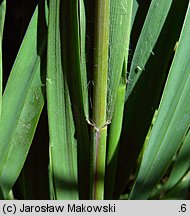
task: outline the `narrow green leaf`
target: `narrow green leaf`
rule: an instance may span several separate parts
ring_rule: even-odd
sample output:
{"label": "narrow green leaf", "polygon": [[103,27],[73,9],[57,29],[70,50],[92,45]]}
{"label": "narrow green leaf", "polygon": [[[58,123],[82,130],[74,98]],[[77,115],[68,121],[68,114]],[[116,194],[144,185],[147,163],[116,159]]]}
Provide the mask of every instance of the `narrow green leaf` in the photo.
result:
{"label": "narrow green leaf", "polygon": [[[19,199],[30,200],[34,200],[49,199],[49,189],[48,172],[47,167],[49,163],[48,147],[49,143],[48,128],[47,121],[47,117],[46,113],[48,108],[44,107],[39,119],[32,142],[32,144],[21,172],[14,186],[13,191],[14,195],[18,198],[19,193]],[[8,26],[6,29],[5,40],[4,47],[12,52],[15,48],[11,44],[18,44],[12,41],[16,40],[11,38],[8,35],[14,31],[16,35],[20,35],[17,41],[23,40],[26,31],[38,2],[28,0],[30,1],[23,1],[19,3],[15,2],[16,6],[13,7],[16,12],[21,9],[22,13],[21,19],[14,19],[16,29],[10,32],[7,28],[11,28],[8,20]],[[44,4],[43,3],[47,1],[41,1],[39,5],[40,16],[43,17],[42,12],[44,9]],[[46,55],[43,55],[43,59],[41,65],[46,68]],[[7,55],[5,55],[5,76],[6,72],[9,73],[7,66],[6,68],[7,62]],[[38,26],[42,31],[42,25],[40,24]],[[11,39],[9,46],[5,45]],[[9,10],[12,8],[9,3]],[[7,15],[9,21],[9,12]],[[43,31],[45,35],[47,31]],[[14,14],[10,15],[14,17]],[[46,38],[46,35],[43,37]],[[45,80],[42,82],[45,83]]]}
{"label": "narrow green leaf", "polygon": [[55,199],[78,199],[78,192],[77,169],[77,150],[76,141],[74,137],[75,130],[72,112],[67,80],[63,70],[62,53],[61,47],[60,14],[60,0],[50,0],[49,11],[48,41],[47,58],[47,94],[48,116],[49,123],[50,143],[50,150],[51,164],[54,186],[55,195]]}
{"label": "narrow green leaf", "polygon": [[86,22],[85,9],[84,2],[83,0],[79,0],[79,13],[80,17],[79,21],[80,27],[80,54],[81,72],[82,90],[83,99],[84,107],[84,112],[86,116],[87,120],[89,117],[89,113],[88,94],[87,77],[86,60],[86,52],[85,54],[86,46]]}
{"label": "narrow green leaf", "polygon": [[2,64],[2,43],[3,35],[4,23],[6,8],[6,2],[7,1],[4,0],[0,1],[0,116],[1,118],[2,102],[2,87],[3,79]]}
{"label": "narrow green leaf", "polygon": [[146,70],[145,66],[147,62],[147,60],[150,56],[155,54],[154,51],[154,47],[157,41],[164,24],[171,6],[172,4],[172,0],[165,1],[159,0],[152,0],[142,31],[136,47],[132,62],[132,63],[129,76],[129,82],[130,80],[127,90],[126,96],[127,98],[130,94],[141,74],[142,73]]}
{"label": "narrow green leaf", "polygon": [[[123,124],[120,141],[119,158],[117,170],[117,178],[115,190],[118,197],[123,191],[126,185],[130,175],[135,165],[140,152],[141,152],[144,142],[152,121],[154,113],[159,104],[161,94],[163,90],[163,86],[168,70],[173,54],[174,47],[179,37],[186,12],[188,3],[188,0],[182,1],[184,2],[173,1],[168,14],[162,27],[161,32],[157,30],[161,27],[157,23],[161,19],[160,16],[153,16],[150,20],[146,19],[143,28],[147,29],[147,32],[142,31],[144,38],[140,36],[140,43],[137,48],[142,53],[145,41],[149,42],[148,38],[152,30],[154,35],[157,31],[156,39],[157,38],[156,44],[152,44],[153,47],[145,50],[147,58],[145,62],[145,69],[141,74],[132,91],[126,100],[124,111]],[[127,89],[133,81],[129,77]],[[154,7],[154,11],[163,5],[159,3],[158,7]],[[150,53],[154,48],[154,55]],[[141,57],[137,61],[142,62]],[[145,27],[150,25],[151,28]],[[138,23],[139,20],[134,19]],[[151,6],[149,10],[152,10]],[[154,12],[150,13],[154,15]],[[175,16],[177,12],[178,16]],[[167,37],[167,43],[165,42]],[[135,61],[135,56],[133,61]],[[122,165],[125,164],[125,167]]]}
{"label": "narrow green leaf", "polygon": [[53,166],[52,157],[51,148],[49,148],[49,188],[50,198],[51,200],[55,200],[56,198],[54,181],[53,170]]}
{"label": "narrow green leaf", "polygon": [[146,199],[149,197],[150,193],[153,188],[163,175],[165,171],[179,147],[182,141],[182,140],[190,126],[190,101],[186,99],[190,98],[190,64],[189,60],[190,56],[190,47],[186,45],[189,43],[190,19],[190,4],[189,4],[187,12],[179,42],[179,45],[170,70],[170,72],[164,91],[158,112],[158,116],[154,125],[151,133],[149,142],[143,157],[142,163],[134,186],[131,194],[129,199]]}
{"label": "narrow green leaf", "polygon": [[189,131],[185,138],[181,147],[180,148],[179,152],[177,155],[177,159],[176,157],[175,162],[172,169],[171,173],[167,182],[166,190],[169,190],[177,184],[184,176],[189,169],[190,167],[190,159],[189,155],[190,149],[190,133]]}
{"label": "narrow green leaf", "polygon": [[61,38],[62,52],[63,70],[67,79],[73,116],[75,129],[75,137],[77,141],[77,151],[78,175],[79,197],[81,199],[88,199],[89,197],[89,166],[89,146],[89,138],[88,125],[86,119],[88,119],[88,107],[87,92],[84,91],[87,90],[86,76],[86,71],[84,65],[84,38],[84,22],[82,21],[84,14],[85,16],[81,1],[79,5],[78,0],[72,0],[68,1],[61,1]]}
{"label": "narrow green leaf", "polygon": [[[116,97],[114,108],[113,118],[112,118],[109,132],[107,152],[107,160],[106,183],[105,182],[106,189],[106,199],[112,199],[115,183],[115,178],[117,165],[118,149],[119,140],[121,132],[123,116],[125,94],[127,81],[126,82],[127,76],[127,70],[129,43],[131,28],[131,22],[133,1],[129,0],[127,1],[112,1],[111,6],[110,43],[110,60],[109,58],[110,85],[114,85],[112,91],[118,93],[113,97]],[[117,81],[120,74],[121,76],[119,86]],[[112,100],[112,98],[108,98],[108,100]],[[122,69],[121,64],[124,64]],[[109,90],[108,93],[109,96]]]}
{"label": "narrow green leaf", "polygon": [[[2,117],[0,121],[0,152],[2,152],[0,159],[0,182],[5,197],[6,197],[16,180],[21,170],[29,150],[36,127],[44,102],[42,78],[44,77],[44,72],[42,64],[42,57],[45,49],[46,41],[44,23],[45,19],[44,14],[44,7],[42,12],[37,8],[34,14],[15,62],[4,93],[3,98]],[[40,31],[38,31],[38,27],[40,27]]]}
{"label": "narrow green leaf", "polygon": [[190,172],[188,172],[178,184],[162,198],[165,200],[184,200],[189,199],[188,195],[189,195],[190,177]]}
{"label": "narrow green leaf", "polygon": [[[107,150],[107,156],[106,161],[107,165],[106,169],[105,190],[105,199],[112,199],[114,191],[115,183],[115,179],[117,164],[119,143],[120,133],[121,133],[122,121],[124,106],[125,97],[126,83],[126,79],[123,80],[121,77],[121,81],[119,87],[117,91],[117,95],[115,103],[115,108],[112,120],[112,122],[109,129],[108,143]],[[126,78],[126,64],[124,64],[123,71]]]}
{"label": "narrow green leaf", "polygon": [[130,40],[129,61],[128,64],[128,70],[130,69],[132,61],[136,46],[137,46],[138,40],[140,36],[142,29],[145,23],[145,21],[149,8],[150,8],[151,0],[142,1],[136,0],[134,0],[133,3],[132,20],[132,24]]}
{"label": "narrow green leaf", "polygon": [[42,200],[46,199],[46,200],[50,199],[49,183],[48,174],[48,170],[47,168],[49,164],[49,143],[48,126],[47,113],[46,115],[47,110],[46,106],[45,106],[40,116],[33,140],[30,149],[23,167],[18,179],[17,180],[14,186],[13,191],[14,194],[17,199],[28,200]]}
{"label": "narrow green leaf", "polygon": [[132,18],[131,16],[132,21],[131,22],[133,27],[133,25],[135,20],[136,14],[138,10],[139,4],[137,0],[135,0],[134,2],[133,0],[132,14]]}
{"label": "narrow green leaf", "polygon": [[[107,119],[111,121],[114,110],[116,97],[117,95],[117,91],[121,78],[124,59],[124,56],[127,60],[128,58],[129,42],[130,37],[131,25],[131,20],[132,0],[122,0],[120,1],[116,0],[112,0],[110,3],[110,26],[109,49],[109,65],[108,82],[108,86],[107,109]],[[126,83],[126,72],[123,78],[125,83]]]}

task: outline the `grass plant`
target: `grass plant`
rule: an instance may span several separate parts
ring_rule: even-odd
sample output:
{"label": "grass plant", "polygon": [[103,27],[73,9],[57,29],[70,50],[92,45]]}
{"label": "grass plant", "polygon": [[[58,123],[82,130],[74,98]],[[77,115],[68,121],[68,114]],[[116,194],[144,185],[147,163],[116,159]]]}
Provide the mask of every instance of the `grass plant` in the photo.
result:
{"label": "grass plant", "polygon": [[[28,0],[28,4],[19,1],[15,4],[11,4],[8,0],[0,0],[0,161],[0,199],[51,199],[66,200],[89,199],[97,200],[114,199],[188,199],[190,182],[190,161],[188,156],[190,152],[190,138],[189,134],[190,122],[190,48],[189,44],[190,20],[190,4],[188,0],[181,1],[173,0],[164,1],[160,0],[150,0],[146,1],[134,0],[94,0],[90,1],[84,0],[40,0],[36,1]],[[11,17],[19,27],[11,33]],[[13,63],[9,60],[8,52],[17,53]],[[20,35],[13,40],[10,34]],[[10,14],[11,10],[15,12]]]}

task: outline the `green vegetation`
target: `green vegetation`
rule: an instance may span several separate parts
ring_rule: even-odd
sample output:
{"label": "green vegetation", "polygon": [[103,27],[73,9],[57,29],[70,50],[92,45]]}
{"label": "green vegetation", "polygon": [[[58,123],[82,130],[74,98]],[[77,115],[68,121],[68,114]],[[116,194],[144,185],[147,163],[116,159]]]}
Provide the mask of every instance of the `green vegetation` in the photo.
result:
{"label": "green vegetation", "polygon": [[[67,200],[84,199],[188,199],[190,182],[190,99],[190,40],[189,36],[190,28],[190,4],[188,0],[181,1],[173,0],[164,1],[158,0],[143,1],[139,0],[67,0],[63,1],[59,0],[17,1],[13,5],[7,0],[0,0],[0,162],[0,199],[63,199]],[[13,19],[17,28],[12,29]],[[12,59],[7,53],[15,53]],[[14,39],[11,35],[17,35]]]}

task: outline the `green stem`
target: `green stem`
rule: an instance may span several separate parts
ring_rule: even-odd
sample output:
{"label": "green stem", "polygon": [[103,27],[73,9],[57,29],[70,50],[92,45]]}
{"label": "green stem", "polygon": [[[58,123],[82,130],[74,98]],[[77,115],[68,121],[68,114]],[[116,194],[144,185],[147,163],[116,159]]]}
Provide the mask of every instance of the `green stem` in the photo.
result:
{"label": "green stem", "polygon": [[121,81],[121,82],[118,88],[115,104],[116,110],[115,108],[112,120],[112,124],[110,126],[108,143],[107,154],[107,162],[106,179],[105,198],[108,199],[113,199],[113,196],[115,184],[117,164],[118,155],[119,145],[118,145],[120,137],[122,127],[123,113],[124,108],[125,96],[126,84]]}
{"label": "green stem", "polygon": [[107,97],[107,90],[108,68],[108,57],[109,35],[109,22],[110,4],[110,0],[97,0],[95,8],[95,41],[94,64],[95,62],[94,71],[94,84],[93,107],[93,121],[92,140],[93,144],[92,151],[92,162],[91,185],[91,193],[92,191],[91,198],[94,199],[104,199],[104,181],[105,169],[106,147],[107,126],[106,119]]}

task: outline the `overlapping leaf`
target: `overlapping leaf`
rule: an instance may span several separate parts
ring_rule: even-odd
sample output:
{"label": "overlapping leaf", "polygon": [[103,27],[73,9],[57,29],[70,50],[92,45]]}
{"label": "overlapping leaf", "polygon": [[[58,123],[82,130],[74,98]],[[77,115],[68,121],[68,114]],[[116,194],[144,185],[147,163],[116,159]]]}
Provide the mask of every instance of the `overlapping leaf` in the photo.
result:
{"label": "overlapping leaf", "polygon": [[87,163],[89,156],[88,148],[89,148],[87,123],[85,118],[88,118],[88,111],[87,84],[85,62],[85,17],[83,1],[78,2],[74,0],[63,2],[58,0],[56,1],[50,1],[50,9],[48,41],[47,72],[47,88],[48,110],[50,137],[50,151],[52,176],[54,183],[55,199],[78,199],[78,197],[87,198],[88,194],[88,190],[86,190],[89,176],[89,163]]}
{"label": "overlapping leaf", "polygon": [[[124,59],[125,56],[126,59],[128,58],[129,42],[131,26],[131,19],[132,1],[130,0],[120,0],[122,1],[113,0],[110,5],[111,9],[110,14],[110,34],[109,45],[110,43],[109,50],[109,62],[108,93],[107,102],[108,100],[107,115],[107,119],[111,119],[113,114],[117,91],[121,78]],[[126,78],[126,74],[123,78],[125,84]]]}
{"label": "overlapping leaf", "polygon": [[129,199],[147,199],[151,191],[156,184],[163,175],[165,171],[181,143],[183,138],[190,126],[190,102],[188,99],[190,96],[190,64],[189,60],[190,56],[190,47],[186,45],[189,43],[190,19],[190,7],[189,5],[187,12],[177,51],[171,67],[170,72],[164,91],[160,105],[158,115],[155,123],[153,127],[148,145],[144,154],[142,162],[139,173],[131,194]]}
{"label": "overlapping leaf", "polygon": [[74,137],[75,130],[74,125],[69,92],[65,74],[63,73],[62,56],[61,46],[60,17],[60,0],[51,0],[50,4],[48,33],[47,66],[47,94],[48,116],[49,123],[50,143],[50,151],[52,175],[54,186],[55,199],[78,199],[77,164],[77,158],[76,151],[77,153],[76,141]]}
{"label": "overlapping leaf", "polygon": [[175,160],[176,160],[173,166],[172,171],[169,178],[167,182],[167,185],[166,190],[169,190],[177,184],[184,176],[189,169],[190,167],[190,159],[189,155],[190,151],[190,133],[189,131],[185,138]]}
{"label": "overlapping leaf", "polygon": [[157,0],[153,0],[151,3],[146,19],[146,24],[144,24],[140,37],[138,41],[137,47],[136,47],[131,67],[129,77],[129,84],[127,88],[127,92],[126,96],[127,98],[130,94],[137,81],[141,74],[142,72],[146,70],[147,58],[148,60],[151,55],[157,54],[155,53],[154,52],[154,47],[159,37],[161,31],[168,15],[168,13],[172,4],[172,0],[167,1]]}
{"label": "overlapping leaf", "polygon": [[[111,123],[109,132],[108,143],[107,161],[106,182],[106,198],[110,199],[113,195],[114,186],[115,182],[115,176],[117,163],[118,147],[119,139],[121,131],[123,115],[125,93],[126,85],[127,61],[128,57],[129,43],[131,22],[132,6],[132,1],[130,0],[128,1],[112,1],[111,4],[110,42],[110,47],[109,51],[110,53],[109,64],[109,68],[108,93],[108,119],[111,118]],[[113,119],[112,117],[112,113],[114,110]]]}
{"label": "overlapping leaf", "polygon": [[[41,11],[37,8],[33,16],[27,32],[15,62],[4,93],[3,98],[2,117],[0,121],[0,150],[1,154],[0,161],[0,183],[5,197],[6,197],[16,180],[21,170],[29,150],[40,114],[44,103],[44,98],[42,90],[44,84],[42,81],[42,77],[44,77],[44,71],[41,62],[45,49],[46,41],[45,26],[45,17],[40,15],[44,14],[44,11]],[[40,24],[40,32],[37,30]]]}
{"label": "overlapping leaf", "polygon": [[166,194],[163,199],[176,200],[184,200],[189,198],[188,195],[190,183],[190,172],[188,172],[181,180],[181,182],[180,180],[176,186],[175,184],[175,187],[170,190],[169,193]]}
{"label": "overlapping leaf", "polygon": [[[186,12],[188,1],[179,2],[177,1],[152,1],[136,48],[132,63],[130,74],[135,76],[129,75],[128,81],[126,102],[124,112],[123,124],[121,136],[121,142],[119,154],[120,154],[118,166],[116,192],[118,195],[123,191],[133,168],[135,167],[135,163],[142,148],[145,139],[151,124],[154,113],[159,103],[160,97],[163,87],[164,81],[166,77],[168,68],[167,67],[171,60],[173,55],[173,50],[180,33]],[[127,165],[123,170],[123,163]],[[178,17],[174,16],[177,12]],[[160,12],[160,15],[156,13]],[[138,23],[138,20],[134,21]],[[167,37],[167,43],[165,42]],[[133,26],[135,26],[134,22]],[[144,70],[140,70],[144,68]],[[150,14],[157,14],[153,15]]]}

